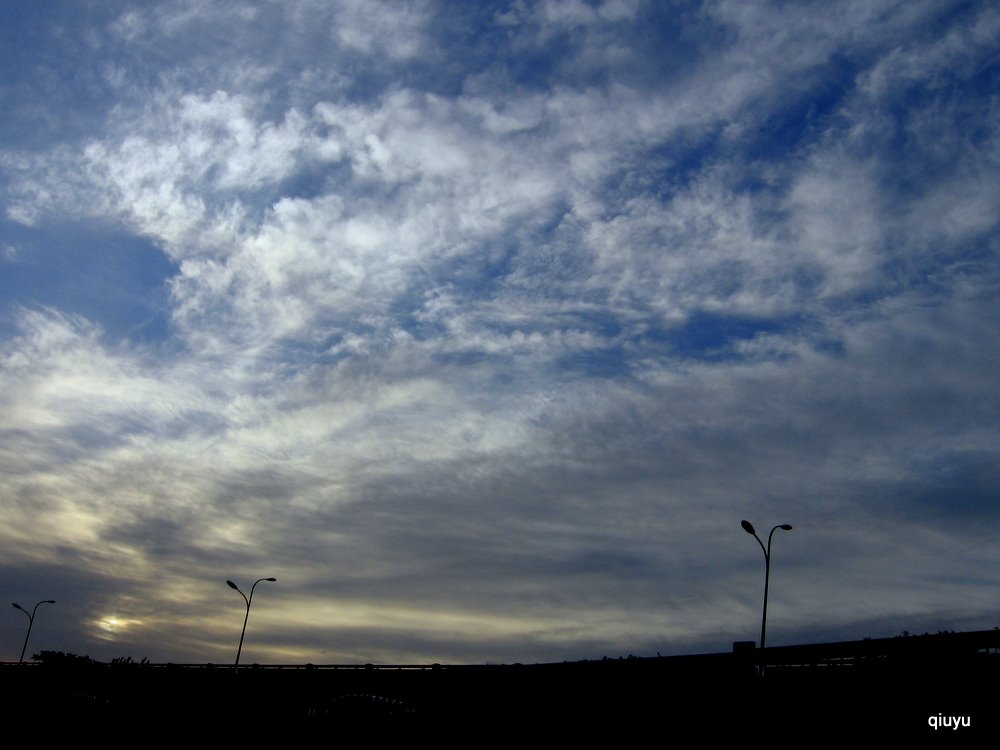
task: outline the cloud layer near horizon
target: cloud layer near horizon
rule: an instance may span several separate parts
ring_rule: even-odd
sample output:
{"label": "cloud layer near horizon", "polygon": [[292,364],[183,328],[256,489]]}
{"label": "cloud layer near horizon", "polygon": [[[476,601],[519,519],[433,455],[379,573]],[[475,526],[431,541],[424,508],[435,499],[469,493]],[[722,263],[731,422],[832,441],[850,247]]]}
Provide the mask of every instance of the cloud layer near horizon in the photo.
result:
{"label": "cloud layer near horizon", "polygon": [[[228,660],[242,605],[223,582],[277,576],[256,599],[247,657],[259,661],[525,661],[723,648],[756,632],[763,561],[737,521],[796,526],[777,540],[771,631],[774,642],[995,625],[998,556],[988,532],[997,519],[999,151],[996,44],[1000,13],[988,3],[594,3],[557,1],[469,7],[464,3],[166,2],[143,6],[68,3],[34,22],[28,9],[6,9],[10,81],[5,83],[0,281],[0,568],[11,599],[57,598],[35,647],[176,661]],[[22,622],[9,615],[3,650],[11,658]]]}

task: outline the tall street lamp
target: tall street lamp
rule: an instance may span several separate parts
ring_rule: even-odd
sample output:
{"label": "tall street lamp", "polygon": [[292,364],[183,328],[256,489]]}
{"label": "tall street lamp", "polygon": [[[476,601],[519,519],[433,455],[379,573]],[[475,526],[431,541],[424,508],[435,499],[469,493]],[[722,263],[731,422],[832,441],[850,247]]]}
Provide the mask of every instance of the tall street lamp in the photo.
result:
{"label": "tall street lamp", "polygon": [[28,641],[31,631],[35,614],[39,605],[42,603],[50,603],[54,604],[56,600],[43,600],[36,603],[30,615],[23,607],[16,603],[12,603],[12,606],[26,614],[29,618],[29,625],[20,657],[19,663],[23,663],[23,659]]}
{"label": "tall street lamp", "polygon": [[765,659],[764,655],[769,581],[769,577],[771,553],[771,542],[774,531],[780,528],[787,531],[792,530],[791,524],[782,524],[774,526],[769,534],[766,548],[761,540],[757,535],[753,526],[749,521],[741,520],[741,526],[746,532],[754,536],[760,545],[765,557],[765,581],[760,645],[760,674],[763,675]]}
{"label": "tall street lamp", "polygon": [[247,625],[248,618],[253,595],[256,585],[262,581],[266,581],[275,582],[277,578],[271,577],[259,579],[252,585],[249,598],[243,593],[233,581],[227,579],[227,584],[242,595],[246,603],[246,612],[235,664],[233,669],[238,669],[241,651]]}

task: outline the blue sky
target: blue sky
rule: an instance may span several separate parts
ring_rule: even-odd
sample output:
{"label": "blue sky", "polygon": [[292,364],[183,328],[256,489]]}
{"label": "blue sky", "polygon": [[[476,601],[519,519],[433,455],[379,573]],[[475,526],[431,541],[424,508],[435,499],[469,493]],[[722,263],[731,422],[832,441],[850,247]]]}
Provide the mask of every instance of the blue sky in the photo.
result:
{"label": "blue sky", "polygon": [[[243,659],[274,662],[538,661],[726,649],[758,631],[764,560],[738,521],[796,527],[776,538],[768,642],[775,644],[1000,625],[998,462],[1000,123],[998,96],[1000,10],[988,2],[512,2],[186,2],[6,2],[0,10],[0,201],[0,581],[8,601],[59,600],[36,625],[31,648],[168,661],[228,661],[238,640],[243,602],[224,583],[276,576],[258,588]],[[12,608],[0,623],[0,656],[17,658],[25,619]]]}

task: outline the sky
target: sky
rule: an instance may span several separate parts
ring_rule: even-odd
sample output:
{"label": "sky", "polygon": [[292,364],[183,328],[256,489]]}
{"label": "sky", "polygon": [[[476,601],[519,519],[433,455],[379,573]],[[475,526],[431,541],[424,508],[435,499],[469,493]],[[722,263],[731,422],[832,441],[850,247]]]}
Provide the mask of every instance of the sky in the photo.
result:
{"label": "sky", "polygon": [[[139,2],[14,0],[0,4],[0,597],[28,608],[43,598],[27,650],[224,664],[234,658],[246,605],[225,581],[257,586],[242,656],[243,663],[504,663],[720,651],[759,636],[765,555],[739,522],[774,532],[768,623],[770,646],[1000,626],[1000,232],[1000,7],[992,2],[856,0],[813,2],[546,0],[535,2],[243,0]],[[28,618],[6,604],[0,619],[0,659],[18,659]]]}

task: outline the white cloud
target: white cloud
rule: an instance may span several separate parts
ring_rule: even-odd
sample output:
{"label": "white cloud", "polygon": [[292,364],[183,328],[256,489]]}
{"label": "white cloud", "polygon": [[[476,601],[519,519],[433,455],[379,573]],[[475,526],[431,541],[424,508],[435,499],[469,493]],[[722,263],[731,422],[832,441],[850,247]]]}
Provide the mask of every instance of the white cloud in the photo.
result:
{"label": "white cloud", "polygon": [[[100,132],[45,148],[6,147],[8,218],[41,227],[51,222],[110,225],[151,240],[175,261],[168,337],[145,347],[114,340],[94,322],[52,309],[18,312],[18,330],[0,348],[0,466],[11,503],[2,509],[6,564],[64,553],[112,582],[86,627],[105,637],[149,631],[165,639],[171,614],[134,593],[166,575],[173,607],[210,602],[199,587],[224,567],[266,566],[287,588],[300,628],[269,650],[304,660],[331,632],[317,612],[340,611],[342,630],[420,622],[399,644],[344,647],[357,660],[458,653],[485,628],[493,635],[481,649],[517,661],[523,643],[543,654],[635,639],[644,644],[690,642],[740,631],[748,614],[743,574],[756,550],[734,551],[743,514],[775,515],[796,525],[783,591],[821,592],[781,601],[789,629],[827,618],[876,618],[887,606],[847,563],[843,579],[818,590],[814,578],[848,539],[859,564],[883,565],[896,612],[957,605],[961,596],[916,593],[914,581],[934,566],[925,558],[895,565],[881,551],[939,501],[923,499],[946,468],[973,497],[993,433],[995,345],[990,235],[996,218],[996,115],[939,85],[949,73],[966,82],[987,49],[995,13],[959,21],[936,42],[920,29],[937,5],[835,4],[822,10],[781,4],[708,3],[698,17],[716,32],[708,43],[676,37],[669,70],[630,34],[651,7],[624,2],[511,4],[495,51],[473,60],[431,25],[435,6],[355,2],[283,5],[172,3],[127,11],[110,28],[125,62],[172,46],[189,51],[152,75],[116,60],[115,91],[123,93]],[[689,355],[678,342],[699,312],[761,325]],[[782,144],[770,130],[808,110],[815,85],[835,80],[840,97]],[[883,103],[903,84],[933,93],[901,114]],[[177,640],[173,652],[217,653],[216,641]],[[525,76],[513,54],[536,53],[546,75]],[[829,71],[839,54],[858,72],[852,85]],[[897,128],[914,152],[900,155],[886,145]],[[969,501],[949,521],[992,512]],[[203,617],[176,615],[184,623],[222,622],[211,606]],[[700,595],[670,573],[696,572]],[[915,188],[893,180],[904,161]],[[924,541],[946,551],[949,537]]]}

